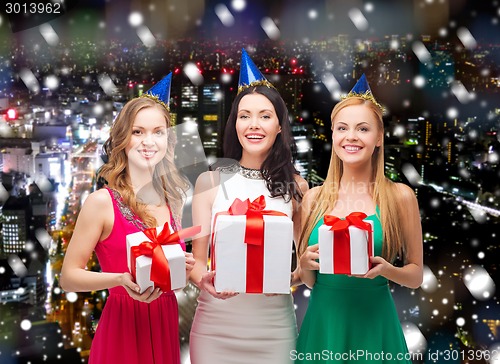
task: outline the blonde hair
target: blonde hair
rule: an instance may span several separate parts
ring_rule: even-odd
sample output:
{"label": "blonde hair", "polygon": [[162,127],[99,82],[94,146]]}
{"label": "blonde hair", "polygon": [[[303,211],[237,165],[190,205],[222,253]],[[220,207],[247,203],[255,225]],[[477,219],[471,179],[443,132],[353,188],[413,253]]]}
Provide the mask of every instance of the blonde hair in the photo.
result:
{"label": "blonde hair", "polygon": [[133,190],[127,170],[128,160],[125,150],[131,138],[134,120],[140,111],[147,108],[156,108],[164,115],[167,128],[168,142],[166,155],[161,162],[155,166],[152,182],[155,189],[159,194],[164,196],[171,209],[173,217],[177,225],[180,226],[184,198],[188,185],[186,178],[181,175],[174,164],[174,151],[176,140],[175,132],[171,129],[171,121],[169,112],[162,106],[150,98],[138,97],[128,102],[118,115],[111,129],[109,138],[104,145],[104,149],[109,159],[98,172],[98,176],[104,179],[109,187],[119,192],[124,202],[149,228],[157,225],[156,219],[147,213],[146,206],[138,200]]}
{"label": "blonde hair", "polygon": [[[382,256],[389,261],[393,261],[397,255],[404,254],[405,248],[402,229],[399,223],[401,207],[398,202],[397,196],[396,184],[384,176],[383,122],[381,110],[375,104],[360,97],[350,97],[337,103],[332,112],[331,117],[333,130],[333,121],[336,115],[344,108],[355,105],[363,105],[369,108],[376,118],[381,136],[381,146],[375,148],[372,158],[372,169],[371,184],[373,188],[370,191],[373,201],[379,208],[380,212],[377,216],[381,222],[383,233],[383,247]],[[317,195],[314,199],[314,203],[306,220],[300,236],[298,251],[300,256],[305,252],[313,228],[323,216],[333,209],[338,198],[340,182],[343,174],[343,165],[333,148],[327,176]]]}

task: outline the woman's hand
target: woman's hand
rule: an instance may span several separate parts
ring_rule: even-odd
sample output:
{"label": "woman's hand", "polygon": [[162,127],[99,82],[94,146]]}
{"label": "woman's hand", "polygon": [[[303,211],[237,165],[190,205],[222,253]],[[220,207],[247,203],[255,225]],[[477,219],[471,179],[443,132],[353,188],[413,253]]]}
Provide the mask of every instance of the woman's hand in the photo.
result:
{"label": "woman's hand", "polygon": [[210,271],[212,272],[207,272],[202,274],[202,277],[200,282],[199,285],[200,290],[203,290],[207,292],[215,298],[220,299],[225,299],[233,297],[239,294],[238,293],[225,291],[223,292],[216,292],[213,282],[213,278],[215,277],[215,271]]}
{"label": "woman's hand", "polygon": [[134,282],[131,273],[126,272],[121,275],[121,284],[126,290],[129,295],[134,299],[141,302],[150,303],[160,297],[163,292],[162,292],[160,288],[156,288],[150,287],[141,294],[140,291],[140,287]]}
{"label": "woman's hand", "polygon": [[388,269],[389,269],[394,266],[393,265],[380,256],[374,256],[370,257],[370,259],[371,264],[372,262],[372,268],[366,273],[367,274],[360,276],[364,278],[368,278],[372,279],[378,276],[384,276]]}
{"label": "woman's hand", "polygon": [[[298,266],[291,274],[290,285],[291,287],[298,286],[302,285],[303,283],[300,276],[299,271],[300,271]],[[299,264],[300,266],[300,261]]]}
{"label": "woman's hand", "polygon": [[319,270],[320,266],[318,262],[317,261],[319,258],[319,244],[314,244],[316,245],[308,246],[306,249],[304,253],[300,258],[300,268],[304,270]]}
{"label": "woman's hand", "polygon": [[192,253],[184,252],[186,260],[186,284],[188,284],[190,275],[193,269],[195,264],[195,260]]}

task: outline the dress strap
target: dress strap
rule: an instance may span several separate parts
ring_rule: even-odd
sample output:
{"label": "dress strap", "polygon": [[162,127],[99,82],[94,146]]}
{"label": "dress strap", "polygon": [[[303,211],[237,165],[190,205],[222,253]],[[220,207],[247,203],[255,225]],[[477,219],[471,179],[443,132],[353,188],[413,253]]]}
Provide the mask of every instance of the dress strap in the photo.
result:
{"label": "dress strap", "polygon": [[173,214],[169,203],[167,201],[167,206],[169,211],[170,217],[170,224],[174,232],[176,232],[180,229],[177,226],[177,224],[173,216]]}
{"label": "dress strap", "polygon": [[[143,231],[149,227],[123,202],[123,199],[119,192],[113,189],[108,186],[104,186],[109,192],[112,199],[115,211],[119,211],[122,216],[129,222],[131,223],[141,231]],[[170,217],[170,226],[174,232],[179,231],[181,227],[176,221],[172,212],[170,205],[167,200],[167,206],[169,211]],[[184,240],[181,240],[181,245],[185,251],[186,247]]]}
{"label": "dress strap", "polygon": [[[177,222],[176,222],[171,209],[170,205],[167,200],[167,206],[169,211],[170,217],[170,225],[172,228],[173,232],[177,232],[178,231],[182,228],[181,225],[178,226]],[[186,245],[184,239],[180,239],[180,244],[184,251],[186,251]]]}
{"label": "dress strap", "polygon": [[145,224],[124,202],[122,197],[119,192],[113,189],[108,186],[105,186],[109,193],[113,201],[114,206],[126,220],[142,231],[148,227]]}

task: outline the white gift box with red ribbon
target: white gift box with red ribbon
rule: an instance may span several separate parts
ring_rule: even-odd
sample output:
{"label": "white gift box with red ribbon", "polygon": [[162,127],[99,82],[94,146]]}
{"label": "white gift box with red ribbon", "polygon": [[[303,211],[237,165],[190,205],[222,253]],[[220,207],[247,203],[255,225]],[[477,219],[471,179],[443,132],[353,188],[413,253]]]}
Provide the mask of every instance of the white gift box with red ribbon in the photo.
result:
{"label": "white gift box with red ribbon", "polygon": [[136,282],[140,287],[141,294],[149,287],[160,287],[164,292],[185,287],[186,283],[186,260],[184,252],[180,244],[181,240],[198,234],[201,230],[201,226],[195,226],[172,232],[168,222],[162,226],[154,228],[149,228],[141,232],[126,235],[127,263],[130,271]]}
{"label": "white gift box with red ribbon", "polygon": [[362,219],[366,218],[366,214],[362,213],[352,213],[343,220],[333,216],[325,217],[327,224],[320,225],[318,233],[320,273],[325,274],[337,274],[360,275],[366,274],[371,267],[370,258],[374,253],[374,244],[373,221]]}
{"label": "white gift box with red ribbon", "polygon": [[[244,293],[277,293],[286,294],[290,293],[291,260],[293,237],[293,223],[288,217],[276,216],[264,216],[265,227],[264,232],[264,243],[262,260],[263,266],[259,269],[258,264],[252,264],[248,252],[249,246],[245,242],[246,216],[234,216],[222,215],[217,217],[215,240],[215,251],[216,273],[214,281],[216,292],[229,291]],[[262,269],[262,277],[261,290],[256,291],[249,288],[248,276],[252,274],[252,270]]]}
{"label": "white gift box with red ribbon", "polygon": [[[126,236],[127,252],[127,260],[129,269],[140,288],[140,294],[150,287],[155,287],[154,283],[151,279],[152,257],[144,255],[135,256],[132,252],[132,248],[138,246],[144,242],[149,241],[149,238],[142,232],[137,232]],[[170,286],[172,290],[182,288],[186,285],[186,269],[184,252],[180,244],[162,245],[161,249],[168,262],[170,270],[170,277],[165,277],[165,279],[170,279]],[[135,270],[134,272],[132,259],[135,258]],[[157,227],[159,233],[163,227]]]}

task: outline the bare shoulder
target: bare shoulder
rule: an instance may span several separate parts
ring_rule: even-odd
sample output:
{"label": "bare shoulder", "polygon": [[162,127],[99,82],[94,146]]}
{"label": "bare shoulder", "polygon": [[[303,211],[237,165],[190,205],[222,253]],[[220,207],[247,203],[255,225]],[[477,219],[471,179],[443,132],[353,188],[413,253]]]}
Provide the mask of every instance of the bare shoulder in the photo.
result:
{"label": "bare shoulder", "polygon": [[208,171],[201,174],[197,179],[194,191],[193,200],[193,207],[203,205],[208,206],[212,204],[215,199],[217,194],[218,188],[217,188],[220,183],[220,175],[218,171]]}
{"label": "bare shoulder", "polygon": [[319,194],[320,188],[320,186],[316,186],[311,189],[308,189],[304,194],[302,198],[302,208],[306,210],[309,210],[314,203],[314,202]]}
{"label": "bare shoulder", "polygon": [[416,203],[416,196],[412,188],[405,184],[401,183],[395,183],[394,185],[396,193],[396,198],[403,204],[412,203]]}
{"label": "bare shoulder", "polygon": [[195,189],[199,190],[200,189],[204,191],[211,189],[215,187],[219,184],[220,176],[219,172],[215,171],[208,171],[201,173],[198,177],[196,181]]}
{"label": "bare shoulder", "polygon": [[294,179],[303,194],[307,192],[309,188],[308,182],[302,177],[298,174],[294,176]]}
{"label": "bare shoulder", "polygon": [[114,222],[113,202],[109,192],[105,189],[100,189],[90,194],[86,199],[82,207],[78,216],[73,237],[78,240],[83,236],[90,236],[95,233],[95,241],[102,240],[103,236],[107,236],[111,230]]}
{"label": "bare shoulder", "polygon": [[112,209],[112,201],[111,197],[109,193],[106,189],[102,188],[102,189],[95,191],[88,196],[81,210],[90,211],[101,214],[102,212],[107,213]]}
{"label": "bare shoulder", "polygon": [[304,196],[303,199],[309,201],[311,201],[317,198],[321,190],[321,186],[315,186],[307,191]]}

